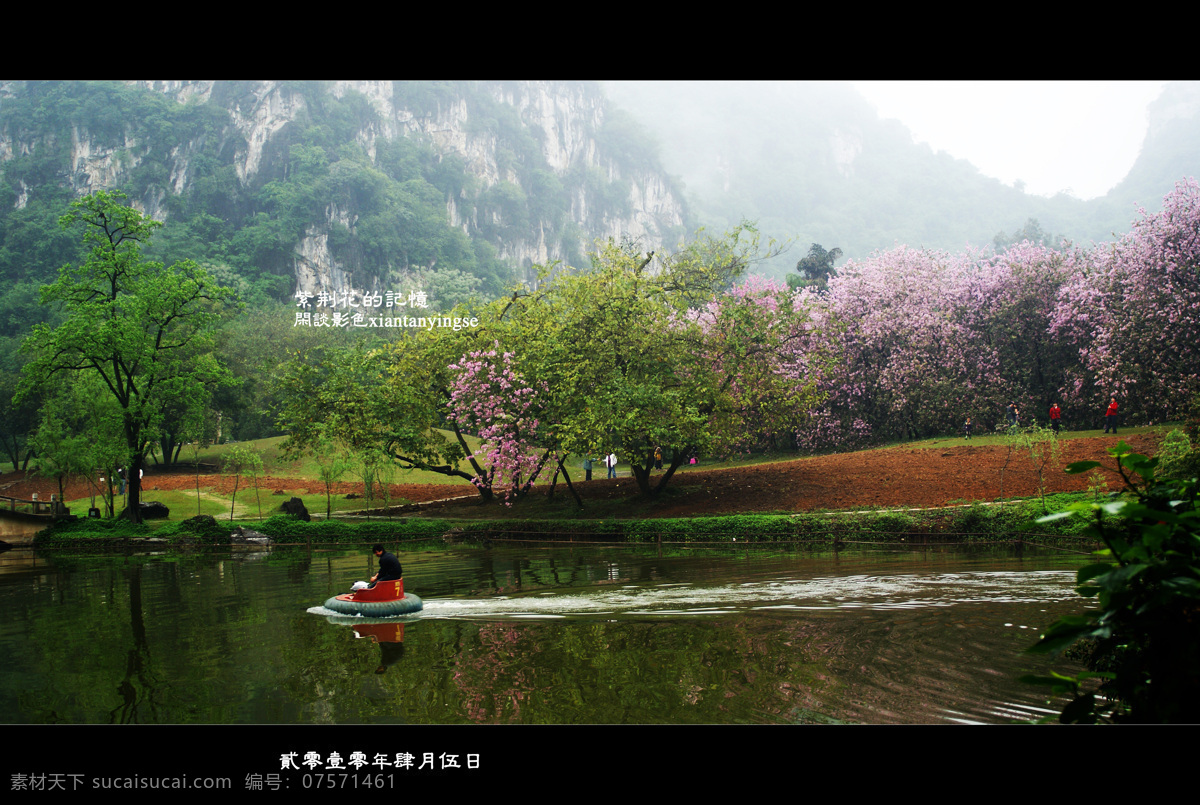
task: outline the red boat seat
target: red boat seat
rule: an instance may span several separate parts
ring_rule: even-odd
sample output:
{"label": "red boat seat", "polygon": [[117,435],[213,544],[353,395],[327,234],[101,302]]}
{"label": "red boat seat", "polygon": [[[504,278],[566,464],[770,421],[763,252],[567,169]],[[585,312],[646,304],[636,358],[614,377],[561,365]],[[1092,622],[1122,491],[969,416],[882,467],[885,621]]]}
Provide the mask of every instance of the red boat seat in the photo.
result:
{"label": "red boat seat", "polygon": [[404,598],[403,579],[376,582],[375,586],[346,595],[337,597],[343,600],[364,601],[385,601],[396,600]]}

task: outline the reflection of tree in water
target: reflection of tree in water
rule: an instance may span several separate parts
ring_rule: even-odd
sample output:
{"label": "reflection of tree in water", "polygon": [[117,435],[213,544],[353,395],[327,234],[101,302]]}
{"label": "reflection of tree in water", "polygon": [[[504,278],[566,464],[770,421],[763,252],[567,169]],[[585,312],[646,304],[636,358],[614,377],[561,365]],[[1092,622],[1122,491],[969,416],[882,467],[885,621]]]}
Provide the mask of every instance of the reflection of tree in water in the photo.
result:
{"label": "reflection of tree in water", "polygon": [[594,558],[590,553],[585,552],[578,555],[532,559],[501,556],[486,553],[478,558],[478,578],[487,580],[487,584],[464,591],[469,596],[509,595],[575,585],[636,580],[653,581],[659,578],[658,567],[636,564],[631,567],[606,562],[608,578],[603,577],[604,567],[598,567]]}
{"label": "reflection of tree in water", "polygon": [[148,703],[151,715],[149,723],[158,723],[157,710],[153,695],[158,686],[150,667],[150,656],[142,603],[142,563],[135,563],[124,572],[128,582],[131,630],[133,642],[128,651],[124,678],[118,684],[117,691],[122,703],[109,714],[109,723],[138,723],[140,719],[139,709],[143,699]]}
{"label": "reflection of tree in water", "polygon": [[297,584],[303,583],[308,578],[313,562],[313,555],[311,549],[303,551],[298,551],[289,553],[287,563],[287,575],[288,581]]}
{"label": "reflection of tree in water", "polygon": [[707,623],[669,620],[540,624],[532,623],[479,624],[472,639],[461,640],[451,676],[460,693],[458,709],[470,721],[488,723],[710,723],[729,720],[775,722],[791,720],[791,713],[809,710],[840,684],[825,673],[827,664],[848,649],[833,629],[833,620],[731,616]]}
{"label": "reflection of tree in water", "polygon": [[[530,655],[541,651],[536,639],[529,639],[529,635],[541,633],[540,629],[530,630],[504,623],[493,623],[480,626],[477,632],[478,650],[473,652],[465,647],[451,678],[463,693],[460,709],[471,721],[482,722],[497,721],[502,713],[509,712],[508,721],[521,724],[521,703],[534,689],[538,673],[536,668],[530,661]],[[548,687],[551,681],[545,681],[541,687]]]}

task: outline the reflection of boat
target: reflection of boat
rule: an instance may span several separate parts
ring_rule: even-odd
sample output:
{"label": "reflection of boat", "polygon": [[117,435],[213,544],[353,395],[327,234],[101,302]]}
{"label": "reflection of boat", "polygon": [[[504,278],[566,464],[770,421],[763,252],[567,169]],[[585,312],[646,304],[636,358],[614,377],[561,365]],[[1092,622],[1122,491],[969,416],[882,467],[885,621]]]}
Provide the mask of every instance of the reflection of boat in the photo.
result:
{"label": "reflection of boat", "polygon": [[405,655],[404,637],[405,623],[403,619],[397,617],[387,618],[368,618],[335,615],[326,617],[330,622],[350,626],[357,638],[366,638],[380,647],[380,663],[375,670],[375,674],[384,674],[387,669],[400,661]]}
{"label": "reflection of boat", "polygon": [[417,595],[405,594],[403,587],[403,579],[390,581],[379,581],[372,587],[329,598],[324,604],[325,608],[341,614],[368,617],[387,617],[415,613],[422,609],[423,603]]}
{"label": "reflection of boat", "polygon": [[357,638],[370,638],[375,642],[403,642],[405,626],[414,622],[416,618],[389,617],[375,618],[340,615],[325,615],[326,622],[334,625],[350,627]]}

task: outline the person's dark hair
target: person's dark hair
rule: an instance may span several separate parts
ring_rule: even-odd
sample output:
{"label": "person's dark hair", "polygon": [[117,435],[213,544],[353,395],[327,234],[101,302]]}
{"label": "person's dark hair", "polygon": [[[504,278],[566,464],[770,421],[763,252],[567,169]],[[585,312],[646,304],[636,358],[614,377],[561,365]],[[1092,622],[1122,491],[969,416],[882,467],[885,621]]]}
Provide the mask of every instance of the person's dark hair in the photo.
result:
{"label": "person's dark hair", "polygon": [[380,544],[375,544],[372,549],[372,553],[381,553],[385,551],[384,545]]}

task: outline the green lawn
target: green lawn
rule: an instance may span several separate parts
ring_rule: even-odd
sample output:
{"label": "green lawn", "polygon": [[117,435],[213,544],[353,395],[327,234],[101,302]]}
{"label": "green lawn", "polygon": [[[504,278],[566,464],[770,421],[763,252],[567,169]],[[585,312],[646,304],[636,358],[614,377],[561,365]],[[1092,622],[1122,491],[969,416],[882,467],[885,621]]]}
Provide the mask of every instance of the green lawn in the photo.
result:
{"label": "green lawn", "polygon": [[[281,436],[239,443],[230,443],[205,447],[199,451],[199,463],[220,469],[227,453],[237,444],[252,449],[262,457],[266,474],[275,476],[308,479],[319,482],[321,467],[316,457],[308,455],[290,459],[284,456],[281,446],[286,438]],[[393,468],[389,480],[392,484],[454,484],[471,485],[467,480],[430,471],[412,469],[408,470]],[[192,463],[197,460],[192,446],[185,446],[178,457],[181,462]],[[362,482],[353,467],[338,479],[344,482]],[[479,440],[473,437],[467,437],[468,446],[472,449],[478,448]],[[448,432],[442,431],[449,438],[453,435]]]}
{"label": "green lawn", "polygon": [[[278,484],[261,484],[257,500],[252,481],[244,476],[234,509],[234,520],[258,520],[260,501],[262,518],[273,516],[284,500],[297,495],[314,517],[323,518],[327,507],[319,464],[312,456],[289,460],[284,457],[280,446],[285,436],[241,443],[263,456],[266,475],[305,480],[304,489],[284,489],[284,496],[274,494]],[[223,521],[230,519],[231,499],[206,486],[202,475],[198,502],[195,489],[171,491],[148,489],[143,491],[143,500],[163,502],[171,511],[171,521],[178,521],[204,513]],[[701,458],[696,465],[682,465],[678,473],[796,461],[808,458],[792,452],[735,457],[724,460]],[[975,435],[969,441],[958,435],[885,445],[874,449],[911,448],[919,449],[942,448],[963,445],[1004,445],[1004,434]],[[462,486],[464,495],[472,490],[469,481],[428,471],[392,469],[389,481],[394,484],[456,484]],[[613,500],[610,505],[595,504],[589,516],[637,517],[640,506],[627,500]],[[560,480],[557,494],[562,498],[548,508],[547,513],[569,518],[574,515],[574,504],[566,485]],[[224,457],[233,445],[223,444],[200,449],[198,458],[201,464],[220,469]],[[332,495],[332,512],[348,514],[364,510],[369,503],[362,498],[346,499],[345,493]],[[1166,435],[1172,425],[1123,428],[1118,436],[1142,434]],[[1100,437],[1106,434],[1098,430],[1063,431],[1061,439]],[[576,457],[567,463],[573,481],[583,479],[582,459]],[[87,512],[91,499],[67,501],[74,512]],[[352,470],[340,477],[341,482],[361,484],[361,477]],[[180,460],[191,463],[197,456],[188,445],[180,452]],[[631,475],[628,462],[618,466],[619,477],[626,478]],[[383,506],[383,499],[369,502],[370,509]],[[393,498],[387,504],[395,506],[408,501]],[[593,477],[604,477],[602,467],[593,472]],[[473,449],[478,440],[471,438],[468,442]]]}
{"label": "green lawn", "polygon": [[[297,490],[286,490],[283,496],[274,494],[275,488],[260,486],[257,497],[252,483],[245,484],[238,490],[235,503],[231,495],[221,495],[205,484],[202,477],[199,495],[195,489],[167,490],[143,489],[142,501],[162,502],[170,511],[170,521],[181,521],[198,515],[210,515],[220,521],[229,521],[232,508],[234,520],[257,520],[261,518],[265,519],[277,514],[282,503],[294,496],[300,498],[313,517],[324,518],[327,508],[326,495],[322,492],[320,481],[313,481],[306,487],[308,491],[302,494]],[[377,508],[384,506],[383,497],[369,502],[362,498],[347,499],[343,493],[333,495],[330,501],[332,512],[336,514],[350,514],[363,511],[366,507]],[[90,498],[66,501],[73,513],[85,513],[91,504]],[[397,506],[408,502],[402,498],[392,498],[386,502],[391,506]],[[120,511],[123,499],[117,498],[116,507]],[[103,505],[98,499],[97,503],[103,510]]]}
{"label": "green lawn", "polygon": [[[963,445],[1005,445],[1005,435],[1001,433],[978,433],[968,440],[959,434],[911,442],[888,444],[883,449],[900,446],[917,449]],[[1164,425],[1121,428],[1117,435],[1121,437],[1144,434],[1155,434],[1162,437],[1175,427],[1181,427],[1181,425]],[[1060,433],[1060,440],[1068,440],[1084,438],[1094,438],[1107,436],[1102,429],[1075,431],[1064,429]]]}

